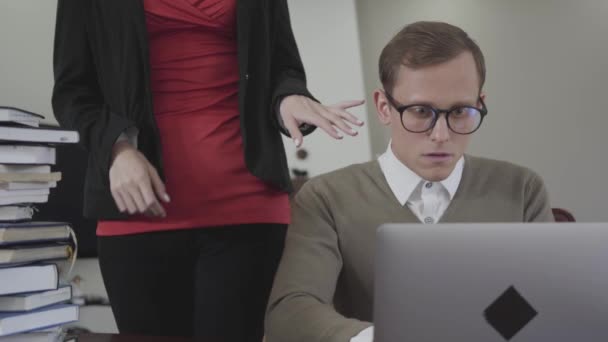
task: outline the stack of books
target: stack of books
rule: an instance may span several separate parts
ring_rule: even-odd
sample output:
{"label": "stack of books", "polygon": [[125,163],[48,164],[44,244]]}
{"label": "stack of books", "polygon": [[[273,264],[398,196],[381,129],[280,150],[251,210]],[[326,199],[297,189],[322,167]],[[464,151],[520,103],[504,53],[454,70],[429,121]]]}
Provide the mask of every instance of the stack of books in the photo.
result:
{"label": "stack of books", "polygon": [[13,107],[0,107],[0,342],[31,341],[63,341],[64,335],[61,326],[78,320],[78,306],[70,304],[73,289],[62,281],[57,262],[75,259],[75,242],[70,224],[58,222],[37,222],[33,220],[36,204],[47,202],[49,194],[61,179],[61,173],[52,171],[56,156],[55,144],[76,143],[80,139],[77,132],[51,128],[40,128],[42,116]]}

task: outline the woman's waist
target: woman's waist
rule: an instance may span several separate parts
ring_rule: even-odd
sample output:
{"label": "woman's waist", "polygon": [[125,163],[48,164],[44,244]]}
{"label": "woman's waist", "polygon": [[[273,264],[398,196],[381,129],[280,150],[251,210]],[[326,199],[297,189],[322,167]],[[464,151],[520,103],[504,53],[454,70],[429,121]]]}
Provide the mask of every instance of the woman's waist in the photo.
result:
{"label": "woman's waist", "polygon": [[[203,51],[196,51],[184,52],[181,47],[174,50],[180,51],[179,55],[163,55],[167,51],[167,48],[151,56],[150,65],[150,79],[153,92],[198,92],[202,93],[210,91],[233,92],[238,89],[239,77],[238,61],[236,52],[219,52],[210,54]],[[169,52],[175,49],[168,49]]]}
{"label": "woman's waist", "polygon": [[238,100],[238,89],[224,89],[203,89],[196,91],[157,91],[153,92],[153,98],[154,112],[155,116],[176,115],[187,115],[207,117],[222,116],[238,116],[239,101]]}

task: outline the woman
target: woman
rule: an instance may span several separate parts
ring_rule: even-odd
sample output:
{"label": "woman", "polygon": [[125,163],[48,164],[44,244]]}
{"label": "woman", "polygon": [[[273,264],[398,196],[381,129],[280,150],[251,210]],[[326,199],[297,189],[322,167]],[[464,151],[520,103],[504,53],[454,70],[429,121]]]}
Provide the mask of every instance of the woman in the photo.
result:
{"label": "woman", "polygon": [[280,130],[300,145],[303,137],[317,125],[335,138],[342,138],[336,129],[356,136],[348,123],[363,124],[344,109],[362,104],[359,100],[328,108],[316,102],[306,88],[304,71],[292,32],[286,0],[58,0],[54,63],[55,81],[53,104],[55,115],[62,126],[78,130],[89,155],[85,189],[85,215],[99,220],[97,230],[100,267],[119,329],[123,333],[165,335],[195,335],[211,341],[260,341],[263,335],[263,318],[267,298],[282,249],[285,230],[290,218],[288,196],[291,187]]}

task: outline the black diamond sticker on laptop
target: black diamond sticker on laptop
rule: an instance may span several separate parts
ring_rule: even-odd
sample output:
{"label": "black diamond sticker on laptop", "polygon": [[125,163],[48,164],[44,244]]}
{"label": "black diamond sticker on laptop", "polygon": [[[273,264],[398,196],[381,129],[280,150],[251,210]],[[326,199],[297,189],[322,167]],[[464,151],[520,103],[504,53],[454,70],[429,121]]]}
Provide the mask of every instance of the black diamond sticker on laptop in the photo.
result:
{"label": "black diamond sticker on laptop", "polygon": [[488,323],[508,342],[539,314],[512,285],[502,294],[484,311],[484,315]]}

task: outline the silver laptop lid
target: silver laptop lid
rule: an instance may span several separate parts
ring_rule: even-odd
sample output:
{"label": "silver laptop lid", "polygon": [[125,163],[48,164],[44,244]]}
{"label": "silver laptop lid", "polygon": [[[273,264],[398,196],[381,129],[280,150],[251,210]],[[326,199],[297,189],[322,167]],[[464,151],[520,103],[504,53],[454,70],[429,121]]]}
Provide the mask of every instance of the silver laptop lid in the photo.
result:
{"label": "silver laptop lid", "polygon": [[472,341],[496,342],[511,341],[521,342],[554,341],[608,341],[608,224],[590,223],[546,223],[532,224],[512,223],[508,224],[451,224],[433,225],[411,224],[391,224],[383,226],[378,230],[374,311],[375,342]]}

